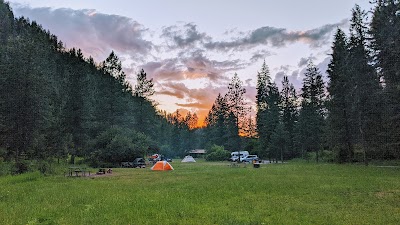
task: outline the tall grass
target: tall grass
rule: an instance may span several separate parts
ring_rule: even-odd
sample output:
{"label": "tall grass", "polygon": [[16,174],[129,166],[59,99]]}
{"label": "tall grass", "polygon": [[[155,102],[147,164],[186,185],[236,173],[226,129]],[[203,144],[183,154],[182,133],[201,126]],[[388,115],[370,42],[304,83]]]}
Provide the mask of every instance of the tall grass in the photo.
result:
{"label": "tall grass", "polygon": [[383,168],[346,165],[295,163],[262,165],[258,170],[251,166],[229,167],[229,163],[219,162],[215,163],[203,162],[185,164],[178,162],[173,162],[174,171],[155,172],[147,169],[114,169],[112,176],[89,178],[71,178],[62,176],[43,176],[39,173],[30,173],[17,176],[0,177],[0,224],[400,224],[400,170],[396,168]]}

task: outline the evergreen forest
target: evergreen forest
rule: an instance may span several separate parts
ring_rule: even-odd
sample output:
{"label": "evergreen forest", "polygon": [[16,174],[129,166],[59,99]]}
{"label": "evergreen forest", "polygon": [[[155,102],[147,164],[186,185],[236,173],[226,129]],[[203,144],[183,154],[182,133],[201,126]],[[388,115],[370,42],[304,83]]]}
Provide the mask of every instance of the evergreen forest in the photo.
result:
{"label": "evergreen forest", "polygon": [[[238,74],[234,74],[227,88],[227,93],[218,95],[205,120],[203,127],[198,127],[198,115],[190,112],[184,115],[180,112],[168,113],[157,108],[157,102],[151,98],[155,92],[154,83],[141,68],[134,84],[128,82],[119,57],[113,51],[103,62],[95,62],[92,57],[86,58],[80,49],[65,47],[64,43],[49,31],[42,28],[40,24],[23,17],[15,18],[9,4],[0,0],[0,163],[13,164],[11,173],[24,173],[32,161],[50,163],[68,160],[73,165],[77,158],[93,166],[117,166],[122,162],[155,153],[160,153],[169,157],[183,157],[191,149],[205,149],[216,155],[215,149],[227,159],[231,151],[246,150],[262,158],[277,162],[298,158],[339,163],[349,163],[358,162],[367,164],[373,160],[400,160],[400,0],[376,0],[371,14],[356,5],[351,12],[350,27],[348,32],[338,28],[334,36],[326,81],[316,65],[309,60],[301,89],[297,90],[287,77],[283,77],[281,90],[271,78],[268,63],[264,61],[255,77],[257,81],[257,92],[255,106],[251,105],[245,98],[246,90]],[[256,115],[250,114],[250,107],[256,108]]]}

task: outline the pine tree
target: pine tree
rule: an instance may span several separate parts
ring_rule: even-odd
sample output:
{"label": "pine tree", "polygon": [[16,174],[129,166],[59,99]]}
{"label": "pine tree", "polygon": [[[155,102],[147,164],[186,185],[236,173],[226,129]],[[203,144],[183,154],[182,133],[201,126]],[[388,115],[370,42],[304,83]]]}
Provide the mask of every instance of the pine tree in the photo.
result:
{"label": "pine tree", "polygon": [[128,112],[126,107],[129,100],[128,99],[130,96],[130,87],[126,81],[126,76],[122,69],[121,63],[115,53],[112,51],[105,61],[102,62],[100,68],[104,75],[104,77],[101,88],[104,93],[104,98],[102,103],[102,107],[101,111],[103,111],[101,115],[103,118],[103,122],[107,127],[112,126],[127,126],[131,123],[126,122],[129,118],[127,115]]}
{"label": "pine tree", "polygon": [[258,72],[257,77],[257,85],[256,90],[257,88],[256,102],[257,110],[261,112],[266,109],[267,109],[267,102],[268,90],[268,85],[271,81],[271,79],[269,69],[265,62],[266,61],[264,61],[260,72]]}
{"label": "pine tree", "polygon": [[[228,85],[228,92],[226,95],[227,102],[229,109],[233,114],[236,119],[236,123],[238,127],[241,119],[245,116],[246,112],[245,108],[246,102],[245,104],[244,94],[246,93],[246,89],[243,87],[243,83],[238,76],[236,72],[231,81]],[[239,135],[239,130],[238,133]]]}
{"label": "pine tree", "polygon": [[154,111],[153,105],[150,97],[155,94],[153,81],[152,79],[148,80],[147,75],[143,69],[137,74],[137,82],[133,91],[134,100],[137,102],[137,108],[135,109],[136,113],[135,112],[136,117],[135,124],[136,129],[142,132],[151,133],[151,123],[154,122],[154,115],[150,112]]}
{"label": "pine tree", "polygon": [[275,159],[275,162],[278,162],[278,159],[280,159],[282,163],[284,160],[284,156],[288,149],[290,144],[289,136],[289,132],[287,131],[286,130],[284,124],[281,122],[279,122],[273,132],[271,136],[271,146],[270,144],[271,153]]}
{"label": "pine tree", "polygon": [[377,75],[374,69],[370,64],[371,60],[369,51],[366,47],[367,37],[366,13],[357,4],[352,11],[352,16],[350,28],[349,57],[349,63],[351,63],[351,67],[349,67],[349,71],[352,75],[353,89],[349,92],[353,99],[352,109],[353,108],[352,122],[355,124],[353,131],[356,135],[356,139],[363,151],[363,161],[367,164],[370,157],[370,152],[374,149],[379,148],[379,132],[381,123],[379,110],[379,84]]}
{"label": "pine tree", "polygon": [[257,76],[257,93],[256,97],[257,115],[256,119],[257,125],[257,129],[259,140],[259,152],[261,156],[272,158],[273,156],[272,152],[271,140],[271,136],[280,120],[281,109],[280,108],[280,100],[281,102],[280,94],[275,82],[271,82],[271,80],[268,65],[264,62],[261,69]]}
{"label": "pine tree", "polygon": [[380,158],[400,158],[400,152],[397,150],[400,149],[400,91],[400,42],[398,41],[400,38],[400,2],[396,0],[381,0],[376,2],[376,5],[373,14],[370,31],[373,37],[372,42],[372,47],[374,51],[376,66],[384,83],[384,88],[382,96],[382,107],[383,111],[382,130],[383,141],[381,143],[382,149],[379,155]]}
{"label": "pine tree", "polygon": [[4,3],[4,1],[2,0],[0,0],[0,47],[1,48],[6,41],[7,41],[8,37],[12,35],[14,27],[14,17],[13,12],[12,12],[8,3]]}
{"label": "pine tree", "polygon": [[268,109],[268,103],[267,103],[269,88],[268,90],[268,85],[271,81],[269,69],[264,60],[261,70],[257,75],[257,89],[256,102],[257,112],[256,117],[257,131],[259,139],[259,148],[260,148],[259,152],[264,156],[266,156],[267,149],[268,145],[267,131],[266,120],[266,113]]}
{"label": "pine tree", "polygon": [[87,139],[85,129],[85,117],[84,86],[84,82],[83,65],[84,61],[83,56],[79,50],[72,48],[67,54],[68,58],[67,59],[69,63],[66,70],[67,81],[66,102],[64,106],[62,117],[62,125],[64,128],[64,132],[71,137],[71,148],[69,148],[69,154],[71,154],[71,163],[74,163],[74,157],[81,154],[84,147]]}
{"label": "pine tree", "polygon": [[227,126],[229,114],[229,110],[226,98],[221,96],[219,93],[206,119],[207,130],[208,138],[212,144],[216,144],[221,146],[225,146],[228,138],[227,130]]}
{"label": "pine tree", "polygon": [[149,100],[149,96],[150,97],[155,94],[153,79],[147,79],[147,75],[143,69],[137,74],[137,83],[135,86],[133,93],[135,97],[139,97]]}
{"label": "pine tree", "polygon": [[185,154],[186,148],[186,142],[188,141],[186,136],[187,132],[187,129],[183,118],[178,109],[174,114],[169,117],[171,117],[171,121],[173,125],[173,130],[171,140],[171,146],[174,150],[175,152],[178,156],[182,156]]}
{"label": "pine tree", "polygon": [[268,108],[265,112],[265,119],[264,121],[266,129],[265,130],[265,136],[267,143],[267,150],[266,154],[270,159],[276,157],[277,155],[273,153],[274,146],[272,146],[271,139],[272,135],[277,127],[280,121],[281,113],[281,97],[278,89],[275,82],[269,82],[268,87],[267,85],[268,90],[267,101]]}
{"label": "pine tree", "polygon": [[197,127],[198,119],[197,115],[198,114],[194,113],[193,114],[189,111],[186,115],[184,120],[188,129],[192,130],[196,128]]}
{"label": "pine tree", "polygon": [[[244,97],[246,90],[243,86],[243,82],[240,79],[236,73],[235,73],[231,81],[228,85],[228,92],[225,97],[227,101],[227,105],[229,109],[228,120],[227,132],[229,135],[228,139],[233,149],[231,150],[240,150],[241,147],[240,142],[240,138],[239,136],[241,131],[240,122],[245,118],[246,114],[245,106],[246,104]],[[232,120],[236,121],[233,126]]]}
{"label": "pine tree", "polygon": [[281,99],[282,117],[282,121],[284,128],[288,135],[287,139],[288,143],[287,144],[287,148],[291,150],[287,152],[289,158],[293,158],[298,156],[296,151],[294,149],[294,128],[297,121],[298,112],[297,109],[297,96],[296,91],[293,85],[294,84],[290,84],[287,76],[284,76],[282,83]]}
{"label": "pine tree", "polygon": [[351,162],[354,155],[354,149],[352,140],[352,136],[350,120],[352,99],[350,93],[354,87],[351,79],[351,75],[348,71],[350,66],[348,62],[349,57],[346,36],[342,30],[338,29],[336,33],[332,49],[333,51],[332,58],[327,70],[330,80],[328,88],[329,94],[329,101],[328,105],[329,113],[328,121],[329,125],[329,143],[331,148],[337,151],[338,161],[341,162]]}
{"label": "pine tree", "polygon": [[226,119],[225,120],[225,128],[223,138],[224,142],[223,146],[227,149],[231,151],[240,151],[241,149],[241,140],[239,136],[239,133],[238,120],[236,116],[233,111],[228,111],[228,114]]}
{"label": "pine tree", "polygon": [[103,61],[102,67],[103,71],[108,74],[115,78],[120,84],[122,88],[122,91],[129,92],[130,92],[132,88],[131,88],[130,84],[126,81],[126,75],[122,69],[122,64],[119,59],[117,55],[116,55],[113,50],[104,62]]}
{"label": "pine tree", "polygon": [[256,129],[256,123],[250,113],[248,117],[243,121],[241,126],[242,128],[243,133],[242,135],[249,138],[255,138],[257,134]]}
{"label": "pine tree", "polygon": [[400,2],[397,0],[378,0],[376,4],[373,14],[371,25],[369,33],[371,33],[373,37],[372,42],[372,46],[375,51],[374,54],[376,57],[376,62],[380,72],[384,79],[386,86],[397,86],[400,82],[400,61],[399,57],[400,47],[399,39],[400,33]]}
{"label": "pine tree", "polygon": [[305,73],[305,77],[303,81],[302,94],[301,93],[302,99],[301,108],[299,116],[299,121],[296,126],[296,138],[297,145],[302,151],[302,157],[304,158],[306,153],[314,151],[316,154],[316,160],[319,161],[319,152],[322,146],[322,140],[324,125],[324,100],[325,94],[324,85],[321,74],[315,65],[310,60]]}

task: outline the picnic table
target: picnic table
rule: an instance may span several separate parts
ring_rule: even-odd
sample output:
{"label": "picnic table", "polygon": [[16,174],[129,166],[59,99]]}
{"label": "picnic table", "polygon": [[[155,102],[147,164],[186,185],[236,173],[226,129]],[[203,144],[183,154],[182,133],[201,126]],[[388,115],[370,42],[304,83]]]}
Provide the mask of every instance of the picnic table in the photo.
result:
{"label": "picnic table", "polygon": [[90,171],[83,167],[69,167],[68,170],[68,176],[72,177],[73,176],[79,177],[80,176],[86,176],[88,174],[90,177]]}
{"label": "picnic table", "polygon": [[261,160],[253,160],[253,167],[256,168],[260,168],[261,162]]}
{"label": "picnic table", "polygon": [[112,169],[111,168],[105,169],[107,168],[99,168],[99,172],[98,170],[97,174],[107,174],[105,173],[111,174],[112,173]]}

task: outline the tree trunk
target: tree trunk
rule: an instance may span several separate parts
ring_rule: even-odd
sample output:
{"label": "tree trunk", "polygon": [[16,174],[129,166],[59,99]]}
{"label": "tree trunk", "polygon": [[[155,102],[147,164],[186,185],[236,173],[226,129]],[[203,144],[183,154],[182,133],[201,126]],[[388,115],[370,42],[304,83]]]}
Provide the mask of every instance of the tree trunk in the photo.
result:
{"label": "tree trunk", "polygon": [[[350,139],[351,138],[350,135],[349,123],[347,117],[347,112],[345,108],[344,111],[345,124],[346,140],[347,147],[348,161],[350,162],[354,161],[353,160],[354,155],[351,142]],[[346,107],[345,105],[344,107]]]}
{"label": "tree trunk", "polygon": [[368,166],[367,153],[367,146],[366,146],[364,133],[362,127],[360,127],[361,138],[362,140],[363,153],[363,157],[364,165],[367,166]]}
{"label": "tree trunk", "polygon": [[73,153],[71,156],[70,164],[75,164],[75,156]]}

